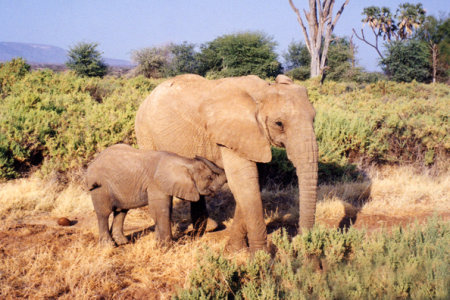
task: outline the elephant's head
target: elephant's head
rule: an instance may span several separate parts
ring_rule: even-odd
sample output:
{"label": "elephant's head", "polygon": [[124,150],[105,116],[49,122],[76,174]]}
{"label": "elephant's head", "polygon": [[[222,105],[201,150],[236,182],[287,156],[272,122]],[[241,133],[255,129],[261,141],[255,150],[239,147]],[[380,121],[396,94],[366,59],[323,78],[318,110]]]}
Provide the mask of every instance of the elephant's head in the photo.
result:
{"label": "elephant's head", "polygon": [[200,195],[214,196],[217,191],[219,191],[226,181],[226,178],[224,170],[218,167],[210,161],[202,157],[197,156],[191,170],[192,170],[193,178],[196,184],[196,187]]}
{"label": "elephant's head", "polygon": [[308,98],[306,89],[293,83],[289,78],[283,75],[278,75],[275,84],[270,84],[258,78],[248,77],[241,80],[237,89],[232,80],[226,81],[217,87],[215,97],[200,108],[200,112],[206,116],[206,129],[216,143],[236,151],[240,156],[256,162],[268,162],[272,159],[270,146],[286,148],[288,157],[296,168],[299,181],[300,228],[311,228],[314,224],[317,193],[318,151],[313,125],[315,111]]}
{"label": "elephant's head", "polygon": [[167,156],[160,160],[154,175],[154,180],[165,193],[182,199],[195,202],[199,200],[201,195],[213,196],[222,186],[226,181],[226,177],[224,171],[211,162],[203,158],[198,157],[194,159],[189,159],[167,152]]}

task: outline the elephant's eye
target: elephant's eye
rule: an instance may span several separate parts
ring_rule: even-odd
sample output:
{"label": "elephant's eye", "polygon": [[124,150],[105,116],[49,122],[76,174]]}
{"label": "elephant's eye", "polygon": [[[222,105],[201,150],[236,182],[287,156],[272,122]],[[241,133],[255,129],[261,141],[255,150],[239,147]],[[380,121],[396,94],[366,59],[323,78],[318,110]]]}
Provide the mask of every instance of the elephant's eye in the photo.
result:
{"label": "elephant's eye", "polygon": [[281,129],[283,129],[283,123],[280,121],[276,121],[275,124]]}

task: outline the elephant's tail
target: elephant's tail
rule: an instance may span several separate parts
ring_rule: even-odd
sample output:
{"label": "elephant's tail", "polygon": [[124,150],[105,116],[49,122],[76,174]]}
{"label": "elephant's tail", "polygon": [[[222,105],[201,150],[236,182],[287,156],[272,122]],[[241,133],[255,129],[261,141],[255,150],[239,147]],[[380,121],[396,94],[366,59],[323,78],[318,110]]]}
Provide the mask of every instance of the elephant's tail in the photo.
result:
{"label": "elephant's tail", "polygon": [[102,184],[99,184],[96,182],[95,182],[90,186],[89,191],[92,191],[102,186],[100,185]]}

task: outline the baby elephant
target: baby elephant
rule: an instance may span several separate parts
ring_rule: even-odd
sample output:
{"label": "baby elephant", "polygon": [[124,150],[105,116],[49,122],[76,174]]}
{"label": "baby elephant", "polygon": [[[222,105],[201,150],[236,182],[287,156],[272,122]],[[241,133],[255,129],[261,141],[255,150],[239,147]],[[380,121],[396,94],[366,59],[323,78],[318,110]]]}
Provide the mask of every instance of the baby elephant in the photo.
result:
{"label": "baby elephant", "polygon": [[[213,195],[226,181],[224,171],[206,159],[198,157],[194,159],[185,158],[173,153],[167,152],[138,150],[124,144],[118,144],[105,149],[89,166],[87,172],[87,185],[90,192],[98,220],[100,242],[113,243],[113,239],[119,245],[127,243],[127,239],[123,233],[123,225],[125,217],[129,209],[138,208],[148,204],[156,225],[156,237],[163,243],[172,240],[171,225],[172,196],[191,201],[198,201],[201,195]],[[114,215],[111,230],[109,230],[108,219],[112,211]]]}

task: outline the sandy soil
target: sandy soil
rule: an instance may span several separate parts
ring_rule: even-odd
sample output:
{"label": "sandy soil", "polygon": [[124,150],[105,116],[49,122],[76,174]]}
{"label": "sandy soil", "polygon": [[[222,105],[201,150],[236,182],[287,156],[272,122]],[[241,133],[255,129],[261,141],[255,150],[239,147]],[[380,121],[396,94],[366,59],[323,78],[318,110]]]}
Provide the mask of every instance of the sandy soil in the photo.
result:
{"label": "sandy soil", "polygon": [[[70,247],[71,243],[82,241],[82,244],[91,245],[96,243],[97,235],[97,221],[94,213],[90,214],[77,216],[70,218],[72,226],[61,226],[57,224],[57,218],[45,215],[35,216],[8,222],[0,227],[0,258],[4,255],[8,255],[9,251],[15,249],[14,251],[47,244],[50,244],[58,248]],[[436,215],[446,221],[450,220],[450,212],[432,213],[422,213],[415,215],[397,217],[378,214],[367,214],[362,212],[354,214],[350,213],[340,217],[327,218],[317,217],[317,223],[332,228],[343,228],[351,226],[360,229],[364,229],[369,233],[377,230],[388,229],[395,226],[406,226],[412,223],[418,222],[419,224]],[[134,241],[154,230],[151,218],[145,221],[146,212],[143,210],[134,216],[130,216],[127,220],[124,227],[127,237]],[[296,234],[295,223],[288,219],[267,223],[268,228],[269,238],[271,233],[282,227],[284,228],[292,235]],[[217,231],[205,234],[204,238],[219,241],[227,238],[227,229],[222,227]],[[186,233],[176,232],[174,236],[183,237]]]}

